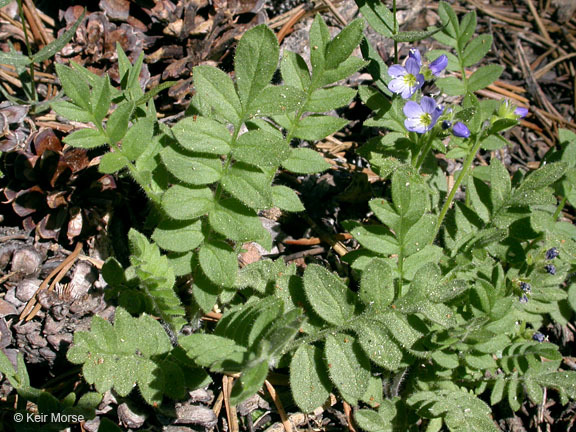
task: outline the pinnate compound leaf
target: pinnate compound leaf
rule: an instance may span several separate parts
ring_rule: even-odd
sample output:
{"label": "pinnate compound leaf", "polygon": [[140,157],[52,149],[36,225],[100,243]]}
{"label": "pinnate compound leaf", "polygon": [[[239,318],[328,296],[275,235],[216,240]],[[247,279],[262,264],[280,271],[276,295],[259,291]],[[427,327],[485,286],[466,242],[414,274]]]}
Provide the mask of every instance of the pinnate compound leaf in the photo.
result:
{"label": "pinnate compound leaf", "polygon": [[191,188],[178,185],[174,185],[165,193],[162,199],[162,207],[170,217],[179,220],[190,220],[201,216],[210,211],[214,205],[214,197],[212,191],[206,187]]}
{"label": "pinnate compound leaf", "polygon": [[132,254],[130,258],[134,270],[146,295],[150,297],[154,310],[150,312],[160,316],[176,330],[179,330],[185,322],[183,318],[185,315],[185,311],[181,304],[180,300],[173,289],[175,281],[175,276],[168,260],[166,256],[161,255],[157,245],[148,241],[146,237],[133,229],[128,233]]}
{"label": "pinnate compound leaf", "polygon": [[332,166],[321,156],[321,154],[310,149],[302,148],[293,149],[289,157],[282,162],[282,166],[286,169],[292,172],[302,174],[309,174],[324,171]]}
{"label": "pinnate compound leaf", "polygon": [[348,124],[348,120],[336,117],[324,115],[310,115],[310,116],[303,118],[298,124],[294,132],[294,136],[306,140],[320,140],[338,131]]}
{"label": "pinnate compound leaf", "polygon": [[231,139],[230,133],[226,127],[217,121],[199,116],[195,118],[186,118],[175,124],[172,128],[174,135],[182,147],[188,150],[197,152],[215,154],[227,154],[230,150],[229,143]]}
{"label": "pinnate compound leaf", "polygon": [[288,143],[283,139],[277,136],[262,130],[256,130],[247,132],[239,137],[232,153],[234,158],[240,161],[248,163],[256,166],[262,168],[278,167],[282,162],[289,157],[291,153],[291,149]]}
{"label": "pinnate compound leaf", "polygon": [[363,269],[360,287],[359,297],[364,304],[373,306],[376,310],[381,310],[390,304],[393,300],[395,291],[392,274],[392,269],[385,260],[379,258],[375,258]]}
{"label": "pinnate compound leaf", "polygon": [[230,77],[224,72],[214,67],[208,66],[196,66],[193,70],[194,82],[196,90],[204,102],[208,104],[219,115],[233,124],[238,124],[242,110],[240,102],[232,81]]}
{"label": "pinnate compound leaf", "polygon": [[272,203],[270,180],[268,176],[259,169],[245,163],[240,162],[233,165],[222,177],[221,182],[223,189],[242,202],[247,206],[254,209],[261,209],[269,207]]}
{"label": "pinnate compound leaf", "polygon": [[232,248],[226,243],[219,241],[213,241],[209,243],[205,243],[200,247],[198,257],[200,266],[205,275],[216,285],[224,287],[233,287],[238,269],[237,258],[236,254]]}
{"label": "pinnate compound leaf", "polygon": [[168,171],[180,181],[193,185],[201,185],[214,183],[221,178],[222,166],[220,158],[216,155],[188,154],[179,151],[171,147],[166,147],[160,153],[161,158]]}
{"label": "pinnate compound leaf", "polygon": [[482,89],[486,87],[491,84],[499,78],[502,73],[504,69],[501,65],[488,65],[478,68],[470,77],[468,83],[468,90],[472,92]]}
{"label": "pinnate compound leaf", "polygon": [[[74,342],[67,353],[67,359],[74,364],[82,364],[84,378],[89,384],[93,384],[99,393],[114,389],[120,396],[126,396],[136,384],[142,389],[148,388],[155,378],[152,373],[157,367],[153,357],[168,353],[172,347],[169,338],[160,323],[151,317],[145,314],[137,318],[132,318],[128,312],[121,308],[116,309],[114,326],[96,315],[92,320],[90,332],[79,331],[74,334]],[[151,393],[143,392],[146,401],[151,404],[160,402],[162,397],[162,388]]]}
{"label": "pinnate compound leaf", "polygon": [[322,353],[321,349],[315,346],[302,344],[295,353],[291,361],[290,368],[290,385],[295,402],[302,411],[307,413],[324,404],[330,393],[332,386],[326,372],[326,368],[322,357]]}
{"label": "pinnate compound leaf", "polygon": [[330,335],[326,338],[325,345],[325,354],[330,378],[344,399],[352,405],[356,405],[366,392],[371,375],[370,370],[370,361],[364,354],[355,338],[346,334],[339,333],[335,335]]}
{"label": "pinnate compound leaf", "polygon": [[159,223],[153,234],[152,238],[158,246],[165,250],[175,252],[186,252],[194,249],[200,245],[204,238],[201,228],[201,220],[187,221],[181,221],[166,219]]}
{"label": "pinnate compound leaf", "polygon": [[538,384],[544,387],[550,388],[563,391],[572,399],[576,399],[576,371],[562,371],[560,372],[549,372],[551,373],[537,375],[531,378]]}
{"label": "pinnate compound leaf", "polygon": [[273,205],[283,210],[293,212],[298,212],[306,210],[295,191],[285,186],[280,185],[272,187],[272,197]]}
{"label": "pinnate compound leaf", "polygon": [[88,128],[84,128],[73,132],[64,138],[63,142],[73,147],[88,149],[99,147],[107,144],[108,141],[106,136],[105,136],[99,131],[95,129]]}
{"label": "pinnate compound leaf", "polygon": [[236,50],[235,61],[235,69],[238,92],[241,100],[244,107],[248,107],[251,103],[268,84],[271,80],[274,73],[278,65],[279,53],[279,47],[277,39],[273,32],[267,26],[262,24],[255,27],[246,32],[239,42]]}
{"label": "pinnate compound leaf", "polygon": [[328,323],[336,325],[341,325],[353,316],[354,306],[352,293],[344,283],[335,275],[319,265],[311,264],[306,269],[303,277],[305,293],[312,307],[317,314]]}

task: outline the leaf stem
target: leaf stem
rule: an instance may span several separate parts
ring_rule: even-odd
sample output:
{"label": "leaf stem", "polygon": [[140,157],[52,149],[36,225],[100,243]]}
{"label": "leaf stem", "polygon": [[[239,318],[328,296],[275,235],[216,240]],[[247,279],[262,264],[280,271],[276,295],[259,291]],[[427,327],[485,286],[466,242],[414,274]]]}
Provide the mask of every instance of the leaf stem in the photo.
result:
{"label": "leaf stem", "polygon": [[435,235],[433,236],[434,240],[437,236],[443,221],[448,211],[451,206],[456,193],[465,177],[468,175],[469,170],[482,142],[479,138],[479,134],[474,134],[474,144],[469,153],[464,163],[463,167],[450,192],[446,200],[438,218]]}
{"label": "leaf stem", "polygon": [[[393,17],[393,34],[397,36],[398,30],[397,11],[397,7],[396,0],[393,0],[393,11],[392,9]],[[394,42],[394,52],[395,62],[397,65],[399,61],[398,52],[398,43],[395,39]]]}
{"label": "leaf stem", "polygon": [[553,220],[556,221],[559,217],[566,203],[568,197],[564,196],[561,201],[559,205],[555,211],[553,216]]}

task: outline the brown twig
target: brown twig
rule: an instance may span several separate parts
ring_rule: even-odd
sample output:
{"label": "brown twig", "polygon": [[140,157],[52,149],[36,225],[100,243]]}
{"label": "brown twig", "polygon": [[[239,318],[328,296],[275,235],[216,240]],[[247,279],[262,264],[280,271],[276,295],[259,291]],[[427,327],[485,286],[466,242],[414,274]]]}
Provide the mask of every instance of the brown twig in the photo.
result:
{"label": "brown twig", "polygon": [[322,0],[326,5],[328,8],[340,23],[340,24],[344,26],[348,25],[346,20],[340,13],[334,5],[331,0]]}
{"label": "brown twig", "polygon": [[[41,284],[38,288],[21,313],[19,317],[19,321],[23,320],[28,321],[32,319],[37,314],[41,307],[41,306],[37,301],[37,294],[48,286],[48,290],[52,291],[56,285],[65,275],[71,268],[82,249],[82,243],[79,242],[72,253],[56,268],[55,268]],[[54,278],[51,283],[49,281]]]}
{"label": "brown twig", "polygon": [[291,32],[294,25],[307,14],[306,10],[303,5],[281,28],[277,35],[278,43],[282,43],[283,39]]}
{"label": "brown twig", "polygon": [[226,411],[229,429],[232,432],[239,432],[239,427],[237,415],[237,411],[235,406],[231,404],[230,399],[232,388],[234,382],[234,378],[229,376],[224,375],[222,379],[223,379],[223,384],[224,404],[226,408]]}
{"label": "brown twig", "polygon": [[293,432],[292,426],[283,407],[282,403],[276,392],[276,391],[272,384],[266,379],[265,385],[277,409],[281,419],[284,428],[286,432]]}
{"label": "brown twig", "polygon": [[343,401],[344,414],[345,414],[347,420],[348,426],[348,430],[351,432],[356,432],[352,422],[352,410],[350,406],[347,402]]}

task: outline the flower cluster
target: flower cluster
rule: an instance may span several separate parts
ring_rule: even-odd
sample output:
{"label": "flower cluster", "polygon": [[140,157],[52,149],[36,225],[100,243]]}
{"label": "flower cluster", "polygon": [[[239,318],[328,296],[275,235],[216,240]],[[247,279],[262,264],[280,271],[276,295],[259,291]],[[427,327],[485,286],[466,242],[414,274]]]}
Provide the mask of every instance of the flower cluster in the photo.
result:
{"label": "flower cluster", "polygon": [[[389,90],[396,94],[400,94],[403,99],[410,99],[421,89],[425,82],[439,76],[448,65],[448,59],[446,55],[442,55],[427,65],[423,65],[420,51],[416,49],[411,49],[404,66],[397,64],[390,66],[388,73],[392,79],[388,85]],[[444,112],[444,108],[438,105],[434,99],[424,95],[419,102],[411,100],[407,101],[403,109],[406,119],[404,124],[408,131],[423,134],[429,131],[437,124],[438,120]],[[464,123],[444,120],[441,127],[445,130],[451,129],[455,137],[466,138],[470,137],[470,131]]]}

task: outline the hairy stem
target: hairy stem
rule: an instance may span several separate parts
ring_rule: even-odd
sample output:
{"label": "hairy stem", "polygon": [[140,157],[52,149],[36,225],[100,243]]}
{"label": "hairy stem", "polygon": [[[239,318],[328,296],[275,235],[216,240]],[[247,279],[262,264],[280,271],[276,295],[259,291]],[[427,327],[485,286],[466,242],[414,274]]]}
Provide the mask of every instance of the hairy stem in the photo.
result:
{"label": "hairy stem", "polygon": [[456,193],[460,186],[462,182],[468,174],[469,170],[482,142],[479,138],[478,133],[474,137],[474,144],[469,153],[464,163],[463,167],[450,192],[439,215],[435,233],[434,238],[436,238],[445,217],[448,211],[451,206]]}

